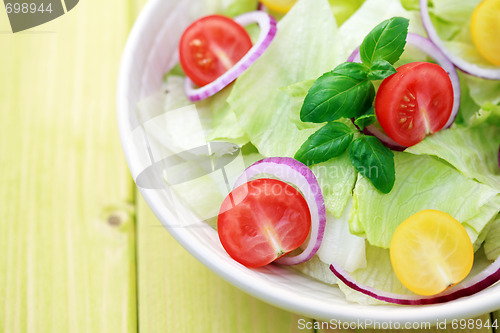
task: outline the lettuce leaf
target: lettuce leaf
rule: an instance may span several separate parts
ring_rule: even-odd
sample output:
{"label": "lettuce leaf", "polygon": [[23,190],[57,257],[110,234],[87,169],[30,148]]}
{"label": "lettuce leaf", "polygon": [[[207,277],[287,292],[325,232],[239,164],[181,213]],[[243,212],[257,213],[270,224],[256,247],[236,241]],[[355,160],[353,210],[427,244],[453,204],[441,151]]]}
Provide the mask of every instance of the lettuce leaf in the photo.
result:
{"label": "lettuce leaf", "polygon": [[421,23],[418,12],[405,10],[399,0],[367,0],[362,5],[339,29],[338,34],[338,43],[342,45],[338,61],[341,62],[345,61],[350,54],[359,46],[367,34],[377,25],[384,20],[396,16],[404,17],[410,19],[409,31],[417,34],[425,35],[425,31]]}
{"label": "lettuce leaf", "polygon": [[365,239],[354,235],[350,233],[348,220],[350,211],[352,204],[352,197],[341,217],[337,218],[327,213],[327,221],[323,241],[317,253],[317,255],[321,261],[327,264],[334,262],[338,263],[350,273],[360,268],[366,267],[365,244]]}
{"label": "lettuce leaf", "polygon": [[444,160],[452,165],[466,176],[496,189],[500,189],[500,170],[498,164],[498,151],[500,144],[500,128],[496,126],[487,125],[470,128],[455,128],[442,131],[428,137],[418,144],[407,149],[406,152],[419,155],[432,155]]}
{"label": "lettuce leaf", "polygon": [[344,210],[348,201],[352,197],[352,193],[357,177],[357,172],[351,164],[348,151],[346,151],[341,155],[326,162],[318,164],[312,166],[311,169],[316,176],[322,191],[325,203],[326,210],[335,217],[339,218]]}
{"label": "lettuce leaf", "polygon": [[[224,89],[215,95],[211,97],[196,103],[192,103],[187,97],[184,91],[184,82],[185,78],[177,75],[169,75],[166,80],[161,91],[141,101],[138,106],[140,110],[139,114],[141,123],[173,110],[192,105],[196,107],[201,125],[205,133],[206,141],[225,141],[234,143],[242,146],[249,142],[248,137],[244,131],[239,125],[235,115],[227,103],[227,99],[231,92],[231,86]],[[161,142],[165,141],[166,129],[163,124],[159,124],[158,128],[152,130],[149,134]],[[181,131],[194,131],[186,128],[184,123]],[[178,119],[181,123],[183,119]],[[171,147],[171,142],[167,144]]]}
{"label": "lettuce leaf", "polygon": [[[384,195],[379,192],[363,177],[359,178],[354,190],[354,202],[350,220],[350,228],[353,233],[366,236],[370,244],[385,248],[389,247],[392,236],[397,226],[407,218],[424,209],[434,209],[444,211],[462,222],[474,242],[482,229],[491,219],[486,217],[474,219],[480,212],[481,208],[497,195],[500,191],[479,183],[466,177],[451,166],[429,156],[417,156],[406,153],[395,153],[396,175],[396,180],[393,190],[388,194]],[[473,221],[474,228],[467,225],[467,221]]]}
{"label": "lettuce leaf", "polygon": [[500,81],[496,80],[487,80],[476,77],[469,75],[465,75],[465,83],[467,84],[471,97],[474,101],[474,102],[480,106],[482,106],[487,103],[491,103],[497,105],[500,103]]}
{"label": "lettuce leaf", "polygon": [[[207,141],[225,141],[234,143],[242,146],[249,142],[249,139],[246,133],[239,125],[235,114],[227,102],[227,99],[231,92],[231,88],[230,86],[212,97],[210,104],[206,103],[202,105],[211,109],[212,111],[212,121],[207,132]],[[204,103],[202,101],[198,103]]]}
{"label": "lettuce leaf", "polygon": [[458,6],[456,0],[432,0],[433,13],[437,16],[447,21],[452,22],[457,25],[469,24],[470,18],[472,13],[475,8],[482,0],[461,0]]}
{"label": "lettuce leaf", "polygon": [[[351,273],[351,275],[358,283],[369,286],[381,291],[391,292],[401,294],[413,294],[399,281],[392,268],[390,257],[389,250],[373,246],[367,243],[366,246],[366,254],[367,266],[359,269]],[[363,304],[388,304],[377,300],[371,297],[358,292],[352,289],[340,281],[337,281],[338,284],[341,290],[345,295],[347,300]]]}
{"label": "lettuce leaf", "polygon": [[477,251],[484,241],[490,229],[494,219],[500,212],[500,195],[493,198],[485,205],[481,208],[478,214],[474,217],[462,223],[466,229],[470,237],[473,242],[474,247],[474,251]]}
{"label": "lettuce leaf", "polygon": [[353,272],[361,268],[365,268],[367,264],[365,250],[365,239],[352,235],[349,231],[348,219],[350,209],[352,205],[352,198],[339,219],[327,213],[327,222],[323,241],[317,253],[312,259],[308,261],[293,267],[303,273],[328,284],[333,284],[337,283],[337,279],[328,266],[333,262],[338,263],[349,272]]}
{"label": "lettuce leaf", "polygon": [[320,260],[316,254],[314,257],[309,260],[303,263],[296,265],[290,267],[308,276],[325,283],[333,285],[337,283],[337,279],[335,275],[331,271],[329,267],[330,265]]}
{"label": "lettuce leaf", "polygon": [[363,3],[366,0],[329,0],[330,5],[333,13],[339,26],[343,24]]}
{"label": "lettuce leaf", "polygon": [[231,107],[235,113],[239,123],[252,142],[264,156],[293,156],[302,144],[315,130],[319,125],[312,127],[308,125],[301,127],[293,119],[299,119],[300,107],[292,101],[292,97],[279,89],[301,81],[315,79],[325,72],[335,67],[337,56],[336,22],[331,13],[328,1],[324,0],[309,1],[305,0],[300,0],[279,23],[277,35],[265,53],[244,73],[237,79],[228,100]]}
{"label": "lettuce leaf", "polygon": [[228,16],[233,17],[240,15],[247,12],[256,10],[258,5],[258,0],[205,0],[200,2],[197,6],[204,6],[203,12],[208,13],[216,13]]}
{"label": "lettuce leaf", "polygon": [[492,222],[488,232],[485,238],[484,245],[484,250],[486,255],[489,260],[496,260],[500,254],[500,213]]}

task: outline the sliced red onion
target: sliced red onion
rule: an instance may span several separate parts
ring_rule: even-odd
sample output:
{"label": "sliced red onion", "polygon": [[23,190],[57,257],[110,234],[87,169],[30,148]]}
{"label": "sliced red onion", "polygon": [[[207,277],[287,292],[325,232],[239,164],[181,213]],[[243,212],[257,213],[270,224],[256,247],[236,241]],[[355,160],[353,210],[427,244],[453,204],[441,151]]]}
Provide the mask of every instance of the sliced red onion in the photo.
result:
{"label": "sliced red onion", "polygon": [[442,303],[454,300],[463,297],[469,296],[481,291],[491,286],[500,280],[500,257],[482,271],[473,277],[458,284],[446,290],[439,294],[431,296],[407,295],[391,293],[377,290],[368,286],[357,283],[353,277],[341,267],[336,264],[331,264],[330,269],[336,276],[340,280],[352,289],[379,300],[400,305],[418,305]]}
{"label": "sliced red onion", "polygon": [[356,126],[355,119],[351,118],[352,123],[353,123],[356,128],[364,133],[364,134],[377,137],[385,146],[392,150],[399,151],[404,151],[407,147],[401,145],[393,140],[388,136],[381,130],[379,129],[374,125],[370,125],[366,127],[364,127],[362,131],[357,124]]}
{"label": "sliced red onion", "polygon": [[429,38],[446,56],[453,64],[465,73],[486,79],[500,80],[500,69],[492,69],[482,68],[472,63],[470,63],[452,53],[444,44],[438,35],[433,25],[429,14],[428,5],[428,0],[419,0],[421,18],[425,29]]}
{"label": "sliced red onion", "polygon": [[386,134],[381,130],[374,125],[369,125],[363,129],[363,133],[367,135],[375,136],[377,138],[387,147],[392,150],[399,151],[404,151],[407,147],[401,145],[392,139]]}
{"label": "sliced red onion", "polygon": [[[452,111],[448,120],[444,128],[449,128],[453,123],[457,117],[460,105],[461,89],[458,74],[454,65],[442,51],[430,40],[417,34],[412,33],[408,33],[407,38],[407,43],[417,48],[432,58],[448,73],[453,87],[454,99]],[[383,142],[388,142],[389,145],[396,143],[396,147],[403,147],[391,139],[386,135],[372,126],[367,129],[371,132]],[[359,51],[357,47],[349,57],[347,61],[350,62],[361,62]],[[376,133],[382,134],[386,137],[379,137]]]}
{"label": "sliced red onion", "polygon": [[297,187],[304,197],[308,205],[311,216],[311,228],[309,241],[305,249],[300,254],[293,256],[285,256],[278,259],[276,263],[284,265],[295,265],[306,261],[312,258],[320,247],[323,238],[326,222],[326,213],[324,200],[322,194],[321,189],[314,174],[307,166],[292,158],[284,157],[274,157],[261,160],[248,167],[235,183],[234,188],[235,188],[249,181],[253,178],[259,175],[270,175]]}
{"label": "sliced red onion", "polygon": [[346,61],[349,62],[353,62],[360,63],[362,62],[360,56],[360,51],[358,46],[351,54],[347,59]]}
{"label": "sliced red onion", "polygon": [[240,25],[245,26],[253,23],[257,23],[261,30],[258,40],[242,59],[225,73],[212,82],[200,88],[196,89],[193,82],[186,76],[184,87],[186,94],[190,101],[196,102],[212,96],[230,84],[255,62],[264,52],[268,48],[275,36],[277,31],[277,24],[275,18],[268,14],[262,11],[255,11],[240,15],[233,19]]}

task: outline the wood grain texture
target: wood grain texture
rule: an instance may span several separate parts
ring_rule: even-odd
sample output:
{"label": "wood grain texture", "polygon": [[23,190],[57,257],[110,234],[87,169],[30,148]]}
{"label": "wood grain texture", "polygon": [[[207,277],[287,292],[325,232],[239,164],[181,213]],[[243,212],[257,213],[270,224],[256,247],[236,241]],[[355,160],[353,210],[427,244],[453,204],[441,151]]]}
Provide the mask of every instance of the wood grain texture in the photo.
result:
{"label": "wood grain texture", "polygon": [[[4,11],[0,9],[0,152],[0,199],[2,203],[0,211],[0,332],[136,332],[136,316],[134,222],[131,217],[132,183],[121,151],[116,124],[115,93],[118,64],[128,29],[128,8],[119,0],[85,0],[67,14],[56,20],[26,32],[11,34]],[[103,29],[101,24],[111,18],[114,22]]]}

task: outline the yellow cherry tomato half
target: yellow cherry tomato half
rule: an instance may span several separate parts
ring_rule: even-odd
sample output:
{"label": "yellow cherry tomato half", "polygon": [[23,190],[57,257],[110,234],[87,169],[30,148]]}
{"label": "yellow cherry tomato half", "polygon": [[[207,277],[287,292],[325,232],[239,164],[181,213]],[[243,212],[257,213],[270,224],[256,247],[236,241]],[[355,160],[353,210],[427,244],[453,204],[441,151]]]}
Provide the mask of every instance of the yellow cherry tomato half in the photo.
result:
{"label": "yellow cherry tomato half", "polygon": [[500,0],[483,0],[475,9],[472,15],[471,22],[471,33],[473,41],[479,53],[487,60],[493,64],[500,65]]}
{"label": "yellow cherry tomato half", "polygon": [[391,262],[396,275],[403,285],[415,293],[421,295],[435,295],[460,282],[468,275],[472,267],[474,254],[471,241],[464,227],[454,218],[448,214],[437,210],[423,210],[407,219],[398,226],[391,241],[390,250]]}
{"label": "yellow cherry tomato half", "polygon": [[270,10],[274,12],[281,13],[287,13],[293,6],[296,2],[298,0],[261,0],[262,3]]}

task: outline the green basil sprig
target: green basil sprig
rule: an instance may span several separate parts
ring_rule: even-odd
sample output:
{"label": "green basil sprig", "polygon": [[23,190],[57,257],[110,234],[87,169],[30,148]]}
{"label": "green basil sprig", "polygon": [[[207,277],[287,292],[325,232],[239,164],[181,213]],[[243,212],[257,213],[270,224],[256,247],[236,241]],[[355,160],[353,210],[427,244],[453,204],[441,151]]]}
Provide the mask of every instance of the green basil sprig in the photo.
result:
{"label": "green basil sprig", "polygon": [[392,64],[399,60],[400,57],[404,50],[408,30],[409,20],[401,17],[394,17],[384,21],[375,27],[364,39],[360,47],[360,55],[362,62],[368,66],[370,66],[377,60],[382,59]]}
{"label": "green basil sprig", "polygon": [[366,127],[372,124],[376,121],[376,117],[375,115],[373,106],[371,106],[365,113],[356,118],[354,124],[361,130],[362,130]]}
{"label": "green basil sprig", "polygon": [[393,153],[376,138],[362,135],[353,141],[353,132],[344,128],[334,121],[344,117],[353,119],[356,126],[361,129],[375,122],[376,118],[373,109],[373,101],[375,97],[375,89],[372,81],[384,79],[397,72],[393,65],[398,60],[404,50],[408,30],[409,20],[401,17],[395,17],[384,21],[375,27],[365,38],[360,47],[361,64],[348,62],[342,63],[333,70],[324,74],[315,81],[306,96],[300,112],[300,119],[305,122],[320,123],[329,122],[309,137],[296,154],[295,158],[309,165],[322,162],[339,155],[348,148],[351,161],[354,167],[374,185],[381,192],[388,193],[392,190],[395,180],[394,158]]}
{"label": "green basil sprig", "polygon": [[342,63],[330,72],[326,73],[316,80],[306,96],[300,114],[301,121],[307,122],[320,123],[332,121],[345,117],[355,117],[360,113],[368,108],[372,104],[375,94],[375,90],[372,82],[367,78],[368,70],[364,65],[357,63]]}
{"label": "green basil sprig", "polygon": [[295,155],[294,158],[308,165],[324,162],[343,153],[349,146],[353,140],[354,132],[345,124],[338,122],[330,122],[309,137]]}
{"label": "green basil sprig", "polygon": [[379,60],[374,61],[371,67],[371,69],[367,76],[368,80],[382,80],[391,75],[396,73],[396,69],[392,66],[392,64],[387,61],[382,59],[377,59]]}

